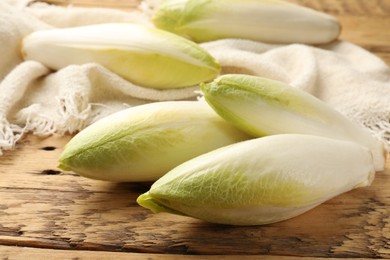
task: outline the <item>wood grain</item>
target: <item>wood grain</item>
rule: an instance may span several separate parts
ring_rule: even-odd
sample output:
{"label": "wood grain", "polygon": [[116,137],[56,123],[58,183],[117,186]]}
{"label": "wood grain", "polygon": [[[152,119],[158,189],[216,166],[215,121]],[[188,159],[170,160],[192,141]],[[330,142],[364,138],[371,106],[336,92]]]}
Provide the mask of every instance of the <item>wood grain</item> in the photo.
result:
{"label": "wood grain", "polygon": [[163,213],[155,214],[137,205],[135,201],[138,195],[148,190],[150,183],[133,184],[129,183],[114,183],[91,180],[79,176],[71,172],[63,172],[56,168],[57,158],[69,137],[58,138],[54,137],[43,139],[29,135],[13,152],[8,152],[1,158],[0,169],[0,245],[72,250],[115,251],[156,254],[225,255],[273,255],[319,257],[390,257],[390,213],[388,208],[390,204],[390,170],[379,173],[371,187],[358,189],[333,199],[305,214],[290,220],[270,225],[255,227],[237,227],[211,224],[191,218],[171,215]]}
{"label": "wood grain", "polygon": [[[0,257],[9,260],[43,259],[80,260],[103,260],[107,259],[124,260],[132,259],[143,260],[151,260],[155,259],[164,260],[176,260],[183,259],[183,255],[161,254],[129,253],[117,252],[102,252],[78,250],[79,251],[62,250],[42,249],[19,247],[0,246]],[[245,260],[253,259],[252,256],[233,255],[229,256],[225,255],[216,255],[212,256],[202,256],[202,259],[213,260],[235,260],[239,258]],[[297,260],[301,259],[305,260],[306,258],[299,257],[277,256],[264,256],[256,256],[256,259],[261,260]],[[198,256],[190,255],[186,255],[185,258],[191,260],[200,258]],[[320,260],[324,258],[308,258],[311,260]],[[332,259],[342,260],[347,258],[327,258]],[[363,258],[355,258],[357,260]],[[55,256],[53,257],[47,257],[49,256]]]}
{"label": "wood grain", "polygon": [[[294,219],[270,225],[255,227],[236,227],[210,224],[195,219],[161,213],[156,215],[136,204],[135,199],[149,188],[150,184],[112,183],[85,179],[71,172],[63,172],[57,168],[57,159],[64,145],[71,137],[58,137],[40,138],[28,135],[13,151],[6,152],[0,159],[0,259],[112,259],[134,258],[139,259],[175,259],[185,255],[192,258],[208,255],[213,259],[248,259],[255,254],[258,259],[282,259],[294,260],[299,257],[338,258],[390,258],[390,161],[387,161],[387,171],[377,174],[372,186],[355,190],[337,197]],[[337,16],[344,28],[340,38],[357,44],[377,55],[390,65],[390,0],[290,0],[297,3]],[[51,0],[54,4],[92,6],[111,7],[130,10],[138,4],[137,0],[104,0],[99,1],[85,0]]]}

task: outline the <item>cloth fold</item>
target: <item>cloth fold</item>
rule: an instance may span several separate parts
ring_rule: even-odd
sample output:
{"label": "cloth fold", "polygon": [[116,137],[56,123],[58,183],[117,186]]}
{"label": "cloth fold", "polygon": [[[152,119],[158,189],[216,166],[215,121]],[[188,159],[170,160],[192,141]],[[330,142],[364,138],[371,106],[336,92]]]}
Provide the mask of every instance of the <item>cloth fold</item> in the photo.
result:
{"label": "cloth fold", "polygon": [[[58,7],[40,3],[33,3],[8,0],[0,3],[0,44],[2,52],[0,62],[0,155],[3,150],[12,149],[23,134],[29,132],[38,135],[62,135],[79,131],[100,118],[122,109],[150,102],[170,100],[195,99],[199,94],[196,87],[168,90],[159,90],[141,87],[127,81],[98,64],[72,65],[58,71],[52,71],[36,61],[23,61],[20,52],[20,47],[23,37],[33,31],[61,27],[68,27],[107,22],[132,22],[148,24],[147,15],[138,10],[131,12],[120,11],[105,8]],[[322,46],[311,46],[299,44],[281,45],[268,44],[246,40],[227,39],[200,44],[222,65],[223,73],[243,73],[271,78],[285,82],[310,93],[327,103],[352,120],[368,129],[385,143],[386,149],[390,148],[390,69],[382,60],[357,45],[344,41],[338,41]]]}

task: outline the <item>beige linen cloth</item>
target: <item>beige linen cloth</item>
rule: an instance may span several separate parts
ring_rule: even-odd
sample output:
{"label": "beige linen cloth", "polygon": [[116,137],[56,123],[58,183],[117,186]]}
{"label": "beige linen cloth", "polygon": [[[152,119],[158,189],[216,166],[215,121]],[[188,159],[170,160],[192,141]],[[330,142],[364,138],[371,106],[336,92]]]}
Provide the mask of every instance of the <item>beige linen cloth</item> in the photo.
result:
{"label": "beige linen cloth", "polygon": [[[108,22],[132,22],[150,24],[146,15],[140,11],[130,12],[100,8],[57,7],[41,3],[28,4],[32,1],[2,0],[0,5],[0,155],[3,150],[13,149],[17,141],[27,132],[40,135],[75,133],[98,119],[121,109],[150,102],[168,100],[195,99],[199,94],[196,86],[187,88],[162,91],[135,85],[121,78],[98,64],[72,65],[58,71],[52,71],[36,61],[23,61],[20,52],[22,38],[33,31],[58,27],[67,27]],[[326,102],[353,121],[369,129],[372,134],[383,141],[388,150],[390,145],[390,69],[383,61],[365,50],[349,42],[339,41],[319,47],[309,46],[300,44],[276,45],[237,39],[226,39],[202,44],[200,45],[208,51],[221,63],[224,73],[243,73],[261,76],[279,80],[306,91]]]}

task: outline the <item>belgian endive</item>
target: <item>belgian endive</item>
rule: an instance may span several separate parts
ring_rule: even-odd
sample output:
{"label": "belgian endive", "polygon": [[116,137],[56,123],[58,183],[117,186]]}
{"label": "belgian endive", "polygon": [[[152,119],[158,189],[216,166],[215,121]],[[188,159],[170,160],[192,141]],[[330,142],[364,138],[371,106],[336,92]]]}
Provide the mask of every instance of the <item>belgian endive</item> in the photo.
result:
{"label": "belgian endive", "polygon": [[86,128],[72,138],[65,148],[59,159],[60,163],[60,168],[73,171],[85,177],[102,180],[126,182],[145,181],[154,181],[176,166],[199,155],[223,146],[248,139],[248,136],[217,115],[205,102],[191,101],[169,101],[146,104],[134,107],[115,113],[100,120]]}
{"label": "belgian endive", "polygon": [[246,75],[231,75],[227,74],[219,77],[210,83],[201,85],[201,90],[206,100],[218,114],[242,130],[255,137],[277,134],[291,133],[317,135],[336,139],[352,141],[370,149],[374,157],[375,167],[377,171],[383,170],[386,162],[384,144],[372,136],[370,132],[354,123],[324,102],[304,91],[281,82],[261,77]]}
{"label": "belgian endive", "polygon": [[161,89],[176,88],[196,85],[200,82],[212,80],[219,74],[220,66],[210,54],[196,44],[184,38],[162,30],[142,25],[126,23],[111,23],[69,28],[38,31],[32,33],[23,39],[22,52],[25,59],[38,61],[50,68],[57,70],[72,64],[81,64],[93,62],[99,63],[125,79],[140,86]]}
{"label": "belgian endive", "polygon": [[182,35],[198,42],[202,42],[226,38],[241,38],[274,43],[295,43],[318,44],[329,42],[337,38],[340,32],[340,24],[335,18],[326,14],[301,6],[284,1],[278,0],[167,0],[160,5],[155,12],[152,19],[155,25],[160,28]]}
{"label": "belgian endive", "polygon": [[374,169],[371,155],[368,149],[352,142],[336,140],[317,136],[290,134],[282,134],[245,141],[221,148],[205,154],[184,163],[171,171],[154,183],[148,192],[138,197],[137,202],[142,206],[148,208],[154,212],[166,212],[190,216],[215,223],[238,225],[258,225],[271,223],[291,218],[307,211],[329,199],[355,188],[369,185],[374,177]]}

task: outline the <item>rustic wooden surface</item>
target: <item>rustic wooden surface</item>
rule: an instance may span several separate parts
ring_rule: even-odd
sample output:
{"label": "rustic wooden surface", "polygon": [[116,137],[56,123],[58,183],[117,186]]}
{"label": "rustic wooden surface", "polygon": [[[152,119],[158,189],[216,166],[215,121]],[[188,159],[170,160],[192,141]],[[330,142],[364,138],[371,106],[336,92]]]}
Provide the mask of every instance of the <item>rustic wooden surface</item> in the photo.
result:
{"label": "rustic wooden surface", "polygon": [[[58,155],[70,137],[58,137],[40,138],[28,135],[13,151],[6,152],[0,159],[0,258],[5,259],[121,259],[180,259],[183,254],[195,259],[199,255],[213,255],[212,259],[236,259],[238,255],[245,260],[256,254],[259,259],[277,259],[294,260],[300,257],[337,258],[390,258],[390,160],[386,172],[378,173],[371,187],[358,189],[337,197],[305,214],[290,220],[270,225],[255,227],[237,227],[209,224],[195,219],[161,213],[156,215],[137,205],[134,199],[149,188],[150,183],[136,184],[121,184],[90,180],[69,172],[63,172],[56,168]],[[341,38],[360,45],[382,58],[390,65],[390,0],[291,0],[295,2],[338,16],[343,26]],[[132,9],[137,1],[105,0],[100,2],[103,7],[117,7],[127,10]],[[54,0],[57,4],[68,3],[86,6],[96,5],[96,1],[89,0],[67,1]]]}

